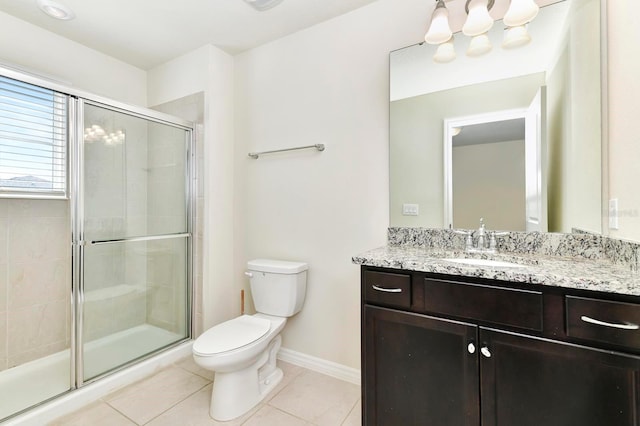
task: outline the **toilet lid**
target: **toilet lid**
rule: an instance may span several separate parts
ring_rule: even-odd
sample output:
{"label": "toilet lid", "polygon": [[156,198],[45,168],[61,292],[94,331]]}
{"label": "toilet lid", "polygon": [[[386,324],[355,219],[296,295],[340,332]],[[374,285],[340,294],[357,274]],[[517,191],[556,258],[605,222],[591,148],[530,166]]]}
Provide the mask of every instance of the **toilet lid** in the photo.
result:
{"label": "toilet lid", "polygon": [[247,315],[243,315],[234,319],[227,321],[213,327],[198,337],[194,343],[193,348],[194,353],[201,355],[210,355],[225,352],[236,349],[249,344],[257,340],[263,336],[269,331],[271,324],[269,320]]}

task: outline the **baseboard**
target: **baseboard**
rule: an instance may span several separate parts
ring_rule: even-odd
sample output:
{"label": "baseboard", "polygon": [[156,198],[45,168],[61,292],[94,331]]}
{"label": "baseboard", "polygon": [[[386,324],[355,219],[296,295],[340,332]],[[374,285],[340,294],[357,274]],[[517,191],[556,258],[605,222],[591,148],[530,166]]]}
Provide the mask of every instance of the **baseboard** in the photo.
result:
{"label": "baseboard", "polygon": [[289,349],[282,347],[278,353],[278,359],[296,365],[342,380],[358,385],[361,385],[361,373],[359,369],[349,367],[330,361],[319,358]]}

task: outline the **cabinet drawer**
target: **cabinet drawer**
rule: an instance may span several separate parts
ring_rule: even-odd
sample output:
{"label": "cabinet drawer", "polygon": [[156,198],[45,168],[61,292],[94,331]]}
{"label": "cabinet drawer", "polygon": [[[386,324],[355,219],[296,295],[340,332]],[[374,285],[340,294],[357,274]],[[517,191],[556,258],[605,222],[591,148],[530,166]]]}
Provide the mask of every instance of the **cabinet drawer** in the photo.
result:
{"label": "cabinet drawer", "polygon": [[364,293],[366,302],[388,306],[409,308],[411,304],[411,275],[370,271],[366,271],[364,279]]}
{"label": "cabinet drawer", "polygon": [[541,292],[505,288],[432,279],[426,278],[424,284],[424,302],[426,311],[497,324],[538,331],[543,331],[543,297]]}
{"label": "cabinet drawer", "polygon": [[566,300],[567,324],[567,336],[596,341],[631,348],[637,351],[640,350],[640,305],[636,304],[577,297],[567,295]]}

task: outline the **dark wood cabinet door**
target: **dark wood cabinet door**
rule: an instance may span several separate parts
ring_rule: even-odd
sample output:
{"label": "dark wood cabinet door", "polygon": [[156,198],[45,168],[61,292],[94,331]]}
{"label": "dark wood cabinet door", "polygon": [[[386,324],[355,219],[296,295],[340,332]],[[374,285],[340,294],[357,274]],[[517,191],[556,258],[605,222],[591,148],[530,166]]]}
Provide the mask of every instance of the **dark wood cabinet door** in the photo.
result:
{"label": "dark wood cabinet door", "polygon": [[[364,309],[363,358],[363,387],[364,391],[363,424],[367,426],[478,426],[479,422],[477,327],[469,324],[365,305]],[[473,354],[469,350],[469,344],[473,345]]]}
{"label": "dark wood cabinet door", "polygon": [[481,328],[480,332],[481,396],[482,426],[488,426],[640,426],[640,358],[633,356],[581,346]]}

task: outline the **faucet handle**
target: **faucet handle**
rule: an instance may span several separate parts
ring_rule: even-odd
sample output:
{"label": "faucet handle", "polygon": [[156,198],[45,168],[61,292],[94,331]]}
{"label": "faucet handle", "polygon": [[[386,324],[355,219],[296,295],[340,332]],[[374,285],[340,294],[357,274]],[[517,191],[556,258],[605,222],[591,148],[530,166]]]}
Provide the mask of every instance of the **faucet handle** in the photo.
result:
{"label": "faucet handle", "polygon": [[507,235],[510,233],[506,231],[491,231],[490,234],[489,249],[496,249],[497,244],[496,237],[497,236],[502,236]]}
{"label": "faucet handle", "polygon": [[465,245],[465,250],[468,250],[472,249],[473,245],[473,239],[472,234],[473,236],[473,231],[459,230],[455,230],[454,228],[453,232],[457,234],[464,235],[466,236]]}

